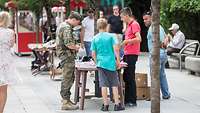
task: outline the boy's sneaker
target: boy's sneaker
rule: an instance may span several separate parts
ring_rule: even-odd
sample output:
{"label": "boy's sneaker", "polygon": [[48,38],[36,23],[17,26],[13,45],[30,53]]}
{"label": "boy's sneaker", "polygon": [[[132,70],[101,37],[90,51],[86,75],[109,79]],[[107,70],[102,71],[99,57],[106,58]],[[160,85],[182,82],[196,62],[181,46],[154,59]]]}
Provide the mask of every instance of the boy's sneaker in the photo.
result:
{"label": "boy's sneaker", "polygon": [[114,111],[118,111],[125,110],[125,106],[124,108],[120,103],[117,105],[115,103],[114,110]]}
{"label": "boy's sneaker", "polygon": [[103,104],[101,108],[101,111],[109,111],[109,105],[105,105]]}

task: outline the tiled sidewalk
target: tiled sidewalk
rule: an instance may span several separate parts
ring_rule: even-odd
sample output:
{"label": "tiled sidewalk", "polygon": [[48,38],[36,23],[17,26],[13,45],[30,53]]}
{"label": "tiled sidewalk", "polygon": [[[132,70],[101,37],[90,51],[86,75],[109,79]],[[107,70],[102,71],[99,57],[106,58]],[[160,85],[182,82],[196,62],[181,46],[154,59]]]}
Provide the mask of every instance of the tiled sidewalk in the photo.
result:
{"label": "tiled sidewalk", "polygon": [[[79,113],[94,113],[98,113],[102,112],[99,109],[102,103],[102,100],[98,98],[86,99],[85,106],[85,110],[83,111],[78,110],[74,111],[61,111],[60,108],[61,102],[61,98],[59,93],[60,89],[60,81],[54,81],[50,80],[48,75],[38,75],[35,77],[32,76],[30,70],[30,63],[33,58],[29,57],[18,57],[16,60],[16,66],[23,80],[23,83],[10,87],[8,91],[8,98],[6,106],[4,113],[70,113],[74,112]],[[177,69],[167,69],[167,76],[172,97],[170,100],[161,100],[161,113],[200,113],[200,77],[189,75],[187,71],[183,71],[181,72]],[[149,101],[138,101],[138,106],[133,108],[126,108],[126,110],[120,112],[135,113],[150,113],[150,106],[151,106]],[[148,59],[147,55],[143,54],[139,58],[137,65],[137,72],[143,72],[148,73]],[[92,77],[88,77],[88,83],[86,87],[90,89],[90,91],[94,92],[94,85],[93,83],[94,77],[90,76]],[[112,105],[109,113],[114,112]],[[74,86],[72,89],[72,98],[74,93]]]}

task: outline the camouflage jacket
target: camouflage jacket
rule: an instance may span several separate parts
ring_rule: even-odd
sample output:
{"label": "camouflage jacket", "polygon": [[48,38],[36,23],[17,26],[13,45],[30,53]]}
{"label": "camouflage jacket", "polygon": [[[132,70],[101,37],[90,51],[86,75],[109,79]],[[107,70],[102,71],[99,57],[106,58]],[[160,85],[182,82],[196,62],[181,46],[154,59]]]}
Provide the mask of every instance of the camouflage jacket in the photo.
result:
{"label": "camouflage jacket", "polygon": [[68,45],[76,44],[76,40],[73,36],[72,32],[73,32],[72,26],[68,23],[64,22],[60,24],[59,28],[58,28],[56,33],[57,33],[56,41],[57,49],[56,47],[57,51],[57,54],[59,58],[63,61],[66,60],[70,62],[70,61],[74,61],[76,55],[76,51],[71,49],[67,48]]}

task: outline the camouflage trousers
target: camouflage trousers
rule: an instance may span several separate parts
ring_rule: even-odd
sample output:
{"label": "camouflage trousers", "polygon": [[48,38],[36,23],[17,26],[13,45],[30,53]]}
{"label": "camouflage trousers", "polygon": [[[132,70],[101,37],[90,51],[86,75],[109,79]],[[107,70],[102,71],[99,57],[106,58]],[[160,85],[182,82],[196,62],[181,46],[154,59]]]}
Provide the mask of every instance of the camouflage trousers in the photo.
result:
{"label": "camouflage trousers", "polygon": [[70,90],[74,82],[75,77],[74,73],[75,69],[75,62],[71,61],[70,63],[68,62],[64,63],[64,65],[62,69],[63,69],[62,71],[63,79],[61,83],[61,89],[60,93],[62,98],[66,100],[69,100],[70,98],[71,93]]}

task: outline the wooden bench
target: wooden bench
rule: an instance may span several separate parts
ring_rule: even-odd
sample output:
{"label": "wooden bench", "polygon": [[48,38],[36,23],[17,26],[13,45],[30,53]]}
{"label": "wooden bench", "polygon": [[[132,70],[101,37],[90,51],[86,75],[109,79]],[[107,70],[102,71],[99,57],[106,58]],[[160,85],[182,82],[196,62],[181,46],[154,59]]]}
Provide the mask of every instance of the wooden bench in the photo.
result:
{"label": "wooden bench", "polygon": [[186,60],[184,59],[188,56],[197,56],[199,54],[200,44],[198,40],[192,40],[186,39],[186,41],[183,47],[180,51],[179,53],[173,53],[167,58],[171,59],[175,59],[178,60],[178,65],[181,72],[182,70],[182,63]]}

